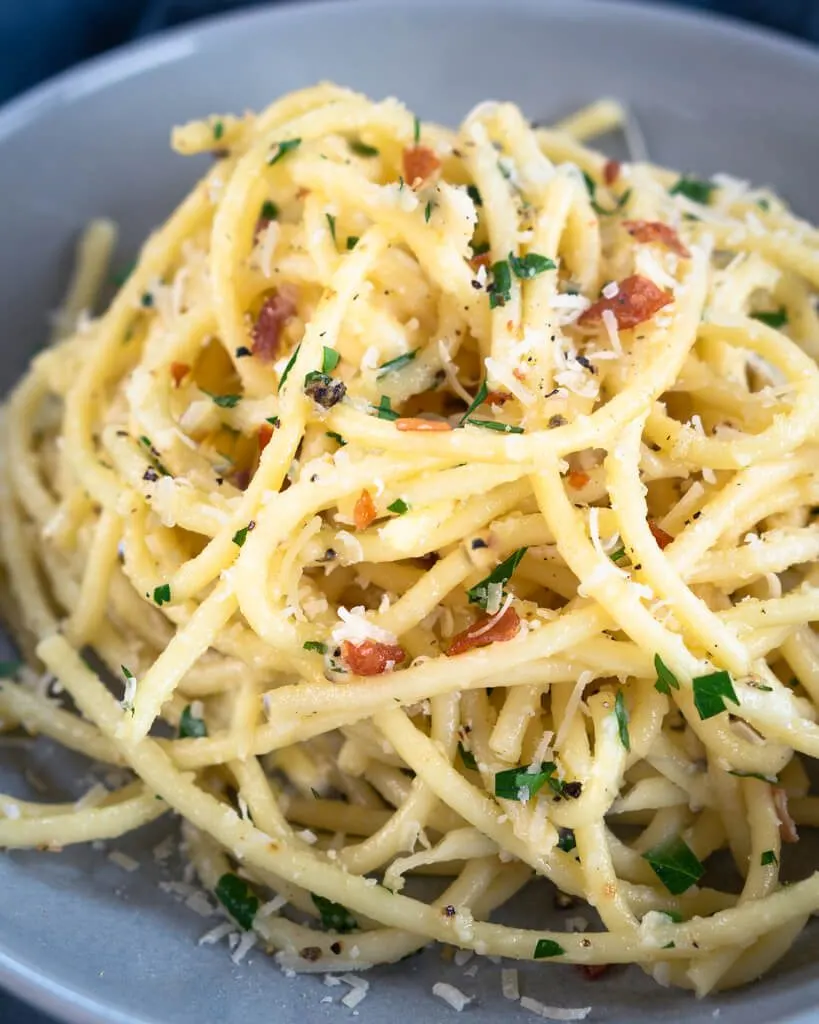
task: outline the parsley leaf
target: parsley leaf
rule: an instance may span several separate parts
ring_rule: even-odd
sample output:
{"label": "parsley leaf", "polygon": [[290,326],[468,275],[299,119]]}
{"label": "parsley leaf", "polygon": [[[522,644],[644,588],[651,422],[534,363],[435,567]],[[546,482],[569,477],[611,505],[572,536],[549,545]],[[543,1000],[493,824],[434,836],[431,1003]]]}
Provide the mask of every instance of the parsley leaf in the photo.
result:
{"label": "parsley leaf", "polygon": [[570,852],[576,848],[576,841],[573,829],[562,827],[558,827],[558,838],[557,847],[564,852]]}
{"label": "parsley leaf", "polygon": [[359,236],[348,236],[346,243],[346,247],[347,251],[354,249],[359,240]]}
{"label": "parsley leaf", "polygon": [[332,215],[326,212],[326,219],[329,226],[330,233],[332,238],[335,243],[336,240],[336,231],[335,226],[336,218]]}
{"label": "parsley leaf", "polygon": [[701,719],[705,720],[715,716],[726,710],[725,700],[729,700],[738,706],[740,702],[736,695],[730,675],[724,670],[698,677],[692,679],[694,702]]}
{"label": "parsley leaf", "polygon": [[786,310],[783,307],[776,311],[772,311],[758,312],[750,314],[751,318],[756,320],[772,328],[778,329],[788,324],[789,320]]}
{"label": "parsley leaf", "polygon": [[[466,188],[467,193],[473,203],[477,207],[482,207],[483,203],[481,195],[478,189],[474,184],[470,184]],[[477,254],[476,250],[472,250]]]}
{"label": "parsley leaf", "polygon": [[776,775],[772,775],[770,776],[754,772],[748,772],[729,768],[727,773],[739,778],[753,778],[766,783],[775,785],[778,784],[778,779]]}
{"label": "parsley leaf", "polygon": [[477,763],[475,758],[471,751],[467,750],[464,746],[462,742],[459,741],[458,746],[458,751],[465,766],[473,770],[477,770]]}
{"label": "parsley leaf", "polygon": [[339,433],[332,431],[327,431],[325,435],[337,442],[341,447],[346,446],[347,442]]}
{"label": "parsley leaf", "polygon": [[665,842],[649,850],[642,855],[668,891],[674,895],[679,895],[685,892],[701,878],[705,870],[704,866],[682,838],[682,836]]}
{"label": "parsley leaf", "polygon": [[369,145],[359,140],[349,140],[348,145],[351,151],[357,155],[364,157],[374,157],[379,155],[379,150],[375,147]]}
{"label": "parsley leaf", "polygon": [[773,850],[767,850],[762,852],[760,860],[760,866],[778,865],[778,860],[776,854]]}
{"label": "parsley leaf", "polygon": [[517,426],[491,420],[481,420],[469,418],[464,423],[479,427],[509,434],[524,434],[524,428]]}
{"label": "parsley leaf", "polygon": [[424,214],[425,222],[429,224],[429,222],[434,205],[430,199],[426,205]]}
{"label": "parsley leaf", "polygon": [[271,200],[265,200],[262,205],[260,212],[260,217],[265,220],[274,220],[278,218],[279,212],[279,208],[276,203]]}
{"label": "parsley leaf", "polygon": [[398,515],[406,514],[409,510],[409,506],[406,502],[399,498],[394,501],[394,502],[387,506],[388,511],[392,512]]}
{"label": "parsley leaf", "polygon": [[340,356],[338,352],[325,346],[323,347],[322,366],[322,374],[330,374],[337,366],[340,360]]}
{"label": "parsley leaf", "polygon": [[534,950],[534,959],[549,958],[566,954],[564,948],[556,941],[549,939],[539,939]]}
{"label": "parsley leaf", "polygon": [[391,406],[391,401],[389,397],[382,395],[378,406],[374,408],[379,419],[394,421],[400,418],[400,414],[393,410]]}
{"label": "parsley leaf", "polygon": [[538,771],[531,772],[528,766],[523,766],[502,771],[495,774],[495,795],[505,799],[526,802],[538,793],[541,788],[547,783],[557,795],[562,795],[563,785],[555,775],[558,766],[553,762],[542,762]]}
{"label": "parsley leaf", "polygon": [[301,137],[288,140],[284,140],[277,143],[271,155],[267,161],[268,166],[272,166],[281,160],[290,152],[296,149],[301,143]]}
{"label": "parsley leaf", "polygon": [[345,933],[355,930],[358,926],[356,921],[345,907],[321,896],[311,893],[311,897],[320,915],[323,927],[328,930]]}
{"label": "parsley leaf", "polygon": [[281,426],[281,422],[279,416],[266,417],[266,422],[271,425],[275,429]]}
{"label": "parsley leaf", "polygon": [[626,556],[625,547],[622,545],[609,555],[609,556],[612,561],[616,563],[622,558]]}
{"label": "parsley leaf", "polygon": [[654,664],[657,675],[657,679],[655,683],[655,689],[659,692],[670,696],[671,689],[679,689],[679,683],[676,677],[673,673],[663,662],[659,654],[655,654],[654,660]]}
{"label": "parsley leaf", "polygon": [[217,120],[213,125],[212,130],[214,140],[219,141],[223,137],[224,133],[224,125],[221,120]]}
{"label": "parsley leaf", "polygon": [[511,298],[511,275],[508,261],[503,260],[494,263],[491,268],[493,279],[488,288],[489,294],[489,304],[491,309],[504,306]]}
{"label": "parsley leaf", "polygon": [[583,176],[590,199],[591,206],[598,215],[605,216],[609,216],[618,212],[625,206],[629,199],[631,194],[631,189],[627,190],[616,200],[615,205],[612,209],[608,210],[600,206],[596,198],[597,185],[591,177],[584,171]]}
{"label": "parsley leaf", "polygon": [[516,277],[523,280],[532,278],[546,271],[554,270],[558,267],[555,262],[549,258],[536,253],[529,253],[520,258],[516,257],[510,252],[508,258],[511,269]]}
{"label": "parsley leaf", "polygon": [[245,542],[247,535],[255,526],[255,523],[252,519],[247,526],[237,531],[232,538],[232,542],[241,548]]}
{"label": "parsley leaf", "polygon": [[414,142],[417,146],[420,140],[421,128],[421,124],[419,119],[416,115],[414,118],[413,132],[413,136]]}
{"label": "parsley leaf", "polygon": [[238,394],[232,394],[218,395],[205,391],[216,405],[221,408],[234,408],[241,400],[242,396]]}
{"label": "parsley leaf", "polygon": [[326,644],[316,641],[306,641],[303,645],[304,650],[322,654],[326,654],[327,650]]}
{"label": "parsley leaf", "polygon": [[485,610],[490,612],[490,605],[496,611],[501,605],[504,586],[510,579],[527,550],[527,547],[521,547],[515,551],[506,559],[502,562],[486,577],[467,591],[469,602],[477,604]]}
{"label": "parsley leaf", "polygon": [[164,603],[170,603],[171,599],[171,590],[169,584],[164,584],[154,588],[153,595],[153,599],[156,604],[161,607]]}
{"label": "parsley leaf", "polygon": [[416,349],[398,356],[381,365],[377,370],[376,378],[379,379],[388,374],[399,370],[403,368],[413,361],[414,361],[419,350]]}
{"label": "parsley leaf", "polygon": [[252,928],[253,920],[259,908],[259,900],[248,884],[233,873],[226,873],[221,876],[214,890],[216,896],[232,917],[245,931]]}
{"label": "parsley leaf", "polygon": [[672,195],[682,195],[695,202],[705,205],[709,204],[713,193],[717,188],[716,184],[683,175],[672,187],[668,193]]}
{"label": "parsley leaf", "polygon": [[204,720],[194,715],[190,704],[184,708],[180,717],[178,734],[180,738],[202,738],[208,736],[206,724]]}
{"label": "parsley leaf", "polygon": [[616,717],[620,741],[627,752],[631,752],[631,747],[629,731],[629,714],[625,702],[622,690],[618,690],[615,700],[614,712]]}
{"label": "parsley leaf", "polygon": [[298,344],[293,352],[284,370],[279,383],[278,392],[281,393],[282,389],[293,366],[300,350],[301,343]]}

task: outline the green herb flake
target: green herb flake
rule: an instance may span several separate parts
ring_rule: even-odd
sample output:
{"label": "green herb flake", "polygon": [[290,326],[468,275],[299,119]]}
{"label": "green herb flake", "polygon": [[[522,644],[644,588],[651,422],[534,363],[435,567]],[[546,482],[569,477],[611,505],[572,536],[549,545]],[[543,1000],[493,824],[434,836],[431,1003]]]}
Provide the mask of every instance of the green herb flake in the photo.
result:
{"label": "green herb flake", "polygon": [[346,446],[347,442],[339,433],[332,431],[325,432],[326,436],[337,442],[341,447]]}
{"label": "green herb flake", "polygon": [[301,343],[299,343],[290,358],[284,370],[279,383],[278,392],[281,393],[281,391],[295,362],[301,347]]}
{"label": "green herb flake", "polygon": [[775,851],[770,849],[762,852],[760,860],[760,865],[763,866],[776,865],[779,863]]}
{"label": "green herb flake", "polygon": [[509,264],[505,259],[492,264],[492,282],[488,288],[490,309],[504,306],[511,298],[511,274]]}
{"label": "green herb flake", "polygon": [[156,604],[161,607],[164,604],[171,602],[171,589],[169,584],[164,584],[154,588],[153,595],[153,599]]}
{"label": "green herb flake", "polygon": [[521,547],[515,551],[495,568],[488,576],[467,590],[468,602],[477,604],[485,610],[490,611],[490,606],[496,611],[500,607],[503,597],[503,589],[510,579],[527,550],[527,547]]}
{"label": "green herb flake", "polygon": [[327,213],[326,218],[334,244],[336,240],[336,219],[332,214]]}
{"label": "green herb flake", "polygon": [[458,426],[463,426],[473,412],[482,405],[488,396],[489,392],[486,380],[483,380],[474,399],[466,411]]}
{"label": "green herb flake", "polygon": [[616,563],[626,556],[625,547],[622,545],[609,555],[610,560]]}
{"label": "green herb flake", "polygon": [[180,717],[178,733],[179,738],[205,738],[208,734],[206,724],[204,720],[194,715],[192,711],[192,706],[189,704],[184,708]]}
{"label": "green herb flake", "polygon": [[653,848],[642,855],[663,884],[672,895],[679,895],[685,892],[701,878],[705,870],[704,866],[682,838],[682,836],[665,842]]}
{"label": "green herb flake", "polygon": [[[466,189],[468,195],[476,207],[483,207],[483,201],[480,193],[478,189],[474,184],[469,184]],[[473,251],[478,255],[477,250],[473,247]]]}
{"label": "green herb flake", "polygon": [[391,421],[399,419],[400,417],[399,413],[393,410],[391,406],[391,401],[389,397],[382,395],[378,406],[373,408],[378,418]]}
{"label": "green herb flake", "polygon": [[141,305],[145,308],[152,308],[154,305],[154,295],[150,292],[145,292],[141,297]]}
{"label": "green herb flake", "polygon": [[595,212],[602,216],[610,216],[622,210],[625,206],[630,198],[631,190],[626,190],[615,202],[615,206],[611,209],[606,209],[600,206],[596,199],[597,185],[588,173],[584,171],[583,176],[590,199],[590,204]]}
{"label": "green herb flake", "polygon": [[694,702],[701,719],[706,720],[722,713],[726,708],[725,701],[729,700],[738,706],[740,702],[735,692],[731,678],[727,671],[719,671],[702,676],[695,677],[692,682]]}
{"label": "green herb flake", "polygon": [[576,848],[576,840],[574,832],[571,828],[560,827],[558,830],[558,838],[557,847],[564,852],[568,853]]}
{"label": "green herb flake", "polygon": [[629,713],[625,703],[624,695],[622,690],[618,690],[615,700],[614,713],[615,713],[620,741],[627,752],[631,752],[631,745],[629,731]]}
{"label": "green herb flake", "polygon": [[557,269],[556,263],[548,257],[535,253],[529,253],[521,257],[515,257],[510,251],[508,259],[513,274],[519,279],[524,280],[531,279],[544,272]]}
{"label": "green herb flake", "polygon": [[410,507],[406,502],[399,498],[387,506],[388,511],[392,512],[398,515],[403,515],[407,513]]}
{"label": "green herb flake", "polygon": [[557,941],[550,939],[538,939],[534,952],[534,959],[539,959],[550,958],[563,955],[565,954],[565,950]]}
{"label": "green herb flake", "polygon": [[516,801],[526,802],[536,795],[544,785],[548,784],[557,795],[561,795],[563,791],[563,784],[555,775],[558,766],[553,762],[542,762],[538,771],[531,771],[529,766],[525,766],[509,769],[496,773],[494,789],[495,795],[501,798]]}
{"label": "green herb flake", "polygon": [[709,205],[713,193],[717,188],[716,184],[684,175],[675,183],[669,191],[670,195],[682,195],[694,202],[704,205]]}
{"label": "green herb flake", "polygon": [[249,532],[255,527],[255,523],[252,519],[246,527],[242,528],[235,533],[232,538],[232,542],[241,548],[244,544],[246,540],[248,532]]}
{"label": "green herb flake", "polygon": [[421,129],[421,123],[418,117],[416,115],[414,118],[413,131],[413,139],[416,146],[420,142]]}
{"label": "green herb flake", "polygon": [[367,144],[360,140],[354,139],[348,141],[348,145],[351,151],[358,156],[367,157],[374,157],[379,155],[379,150],[375,147]]}
{"label": "green herb flake", "polygon": [[377,370],[376,378],[379,379],[388,374],[402,369],[414,361],[419,350],[416,349],[398,356],[381,365]]}
{"label": "green herb flake", "polygon": [[778,779],[776,775],[767,775],[755,772],[750,772],[734,769],[728,769],[726,773],[739,778],[752,778],[770,784],[774,785],[778,784]]}
{"label": "green herb flake", "polygon": [[293,138],[295,139],[284,140],[277,143],[267,161],[268,166],[272,166],[281,160],[290,152],[296,149],[301,143],[301,138]]}
{"label": "green herb flake", "polygon": [[13,661],[0,661],[0,678],[11,679],[16,677],[22,667],[22,663]]}
{"label": "green herb flake", "polygon": [[768,212],[770,209],[770,201],[766,198],[762,197],[757,201],[756,205],[765,212]]}
{"label": "green herb flake", "polygon": [[275,415],[271,417],[267,417],[265,421],[269,424],[275,429],[279,428],[281,424],[281,421],[279,417]]}
{"label": "green herb flake", "polygon": [[234,920],[239,924],[242,929],[247,931],[252,928],[254,918],[259,908],[259,899],[247,883],[236,875],[232,873],[225,873],[220,878],[214,890],[216,896]]}
{"label": "green herb flake", "polygon": [[772,328],[777,329],[787,325],[789,321],[787,312],[783,307],[775,311],[763,311],[750,314],[751,318],[756,320]]}
{"label": "green herb flake", "polygon": [[330,374],[337,366],[340,360],[340,354],[327,346],[323,347],[322,364],[322,374]]}
{"label": "green herb flake", "polygon": [[319,912],[323,927],[328,930],[343,933],[351,932],[358,927],[356,920],[344,906],[311,892],[312,900]]}
{"label": "green herb flake", "polygon": [[216,405],[221,408],[231,409],[236,407],[241,400],[242,396],[238,394],[232,394],[218,395],[205,391]]}
{"label": "green herb flake", "polygon": [[670,696],[671,689],[679,690],[679,682],[674,674],[664,663],[659,654],[655,654],[654,660],[654,664],[657,677],[655,684],[655,689],[659,692]]}
{"label": "green herb flake", "polygon": [[224,123],[220,120],[216,120],[213,125],[212,130],[214,140],[218,141],[221,140],[224,134]]}
{"label": "green herb flake", "polygon": [[477,762],[472,752],[465,748],[462,742],[458,741],[458,751],[464,765],[468,768],[473,770],[477,770]]}
{"label": "green herb flake", "polygon": [[348,236],[346,240],[346,248],[348,252],[355,248],[360,239],[359,236]]}
{"label": "green herb flake", "polygon": [[271,200],[265,200],[261,206],[260,215],[261,219],[268,221],[272,221],[277,219],[279,215],[279,208],[276,203]]}
{"label": "green herb flake", "polygon": [[424,216],[426,224],[429,223],[432,212],[434,206],[433,202],[430,200],[426,203]]}
{"label": "green herb flake", "polygon": [[522,427],[491,420],[483,420],[468,418],[465,422],[470,425],[478,427],[508,434],[524,434],[524,429]]}
{"label": "green herb flake", "polygon": [[324,643],[316,641],[306,641],[303,645],[304,650],[318,653],[324,655],[327,651],[327,647]]}

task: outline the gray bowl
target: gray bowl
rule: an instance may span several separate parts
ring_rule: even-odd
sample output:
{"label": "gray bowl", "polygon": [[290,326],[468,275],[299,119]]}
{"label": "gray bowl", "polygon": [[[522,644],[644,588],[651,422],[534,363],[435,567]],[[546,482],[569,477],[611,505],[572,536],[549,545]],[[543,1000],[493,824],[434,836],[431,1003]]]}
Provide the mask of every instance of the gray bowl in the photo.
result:
{"label": "gray bowl", "polygon": [[[624,98],[635,110],[654,159],[705,175],[720,170],[774,186],[804,215],[819,220],[819,137],[815,130],[815,104],[819,89],[819,54],[791,42],[724,22],[639,5],[573,0],[353,0],[278,6],[178,31],[90,63],[29,94],[0,113],[0,190],[4,198],[0,282],[4,350],[0,386],[7,389],[46,337],[47,317],[64,287],[76,233],[89,217],[104,213],[122,224],[119,264],[126,264],[151,226],[163,220],[196,178],[202,165],[174,156],[167,147],[169,125],[208,112],[260,107],[281,92],[330,78],[377,96],[398,94],[422,116],[455,123],[478,99],[489,97],[517,100],[532,118],[555,118],[605,92]],[[351,1014],[336,1002],[346,989],[327,988],[316,978],[287,979],[259,952],[235,967],[224,946],[196,946],[210,925],[158,886],[182,877],[179,864],[157,865],[150,851],[174,824],[161,822],[115,845],[143,861],[141,870],[127,874],[100,850],[72,847],[62,854],[16,853],[0,858],[0,981],[11,990],[66,1021],[100,1024],[177,1024],[336,1021]],[[777,971],[756,986],[697,1004],[691,995],[659,988],[636,968],[617,969],[593,983],[566,965],[522,969],[524,993],[555,1005],[593,1005],[592,1021],[634,1022],[662,1017],[671,1023],[718,1019],[724,1024],[808,1019],[819,994],[811,947],[817,935],[811,930]],[[498,966],[486,962],[475,977],[430,950],[399,965],[371,972],[371,991],[358,1013],[369,1024],[452,1020],[455,1013],[430,995],[435,980],[447,980],[476,998],[465,1019],[480,1024],[505,1016],[526,1021],[526,1013],[501,998]],[[55,794],[78,795],[91,775],[87,763],[42,744],[34,753],[0,739],[0,790],[26,796],[21,769],[33,770]],[[535,887],[516,910],[531,922],[561,921],[546,887]]]}

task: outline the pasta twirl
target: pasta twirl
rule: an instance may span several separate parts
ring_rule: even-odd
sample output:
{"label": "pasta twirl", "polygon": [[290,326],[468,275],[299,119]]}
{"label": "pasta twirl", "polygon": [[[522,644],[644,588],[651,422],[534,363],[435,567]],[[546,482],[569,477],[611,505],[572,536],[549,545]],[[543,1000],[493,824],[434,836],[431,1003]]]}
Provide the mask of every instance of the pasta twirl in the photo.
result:
{"label": "pasta twirl", "polygon": [[[819,755],[817,617],[819,351],[819,235],[772,194],[723,177],[705,182],[644,163],[611,162],[582,143],[624,117],[612,100],[596,104],[551,130],[532,129],[513,105],[482,103],[455,132],[417,121],[403,106],[323,85],[284,97],[256,117],[212,117],[174,130],[179,153],[215,152],[214,166],[149,242],[105,314],[83,315],[111,254],[112,225],[91,227],[53,346],[38,355],[4,407],[0,540],[11,621],[32,664],[58,677],[77,710],[45,697],[25,667],[0,690],[1,719],[133,772],[125,788],[78,807],[0,799],[3,846],[59,845],[122,835],[173,807],[183,818],[188,856],[239,928],[254,929],[288,969],[357,969],[397,960],[434,939],[493,955],[594,965],[628,962],[700,994],[749,980],[781,958],[819,902],[819,875],[785,888],[778,879],[783,847],[816,821],[804,763]],[[493,925],[489,914],[538,876],[596,909],[603,928],[582,935]],[[709,857],[724,849],[733,856],[738,885],[725,892],[702,883]],[[409,874],[442,876],[442,894],[429,904],[403,893]],[[112,693],[83,656],[88,649],[118,682]]]}

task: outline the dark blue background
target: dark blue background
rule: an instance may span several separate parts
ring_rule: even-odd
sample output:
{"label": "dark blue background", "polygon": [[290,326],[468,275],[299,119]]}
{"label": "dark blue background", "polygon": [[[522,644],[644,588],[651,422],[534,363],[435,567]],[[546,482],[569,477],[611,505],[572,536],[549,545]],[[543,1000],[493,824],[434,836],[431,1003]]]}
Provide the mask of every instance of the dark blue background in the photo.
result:
{"label": "dark blue background", "polygon": [[[0,0],[0,103],[42,80],[82,60],[130,40],[207,15],[251,6],[250,0]],[[740,18],[808,40],[819,43],[819,0],[676,0],[677,5],[718,12]],[[0,992],[0,1023],[5,1024],[51,1024],[50,1020]]]}

